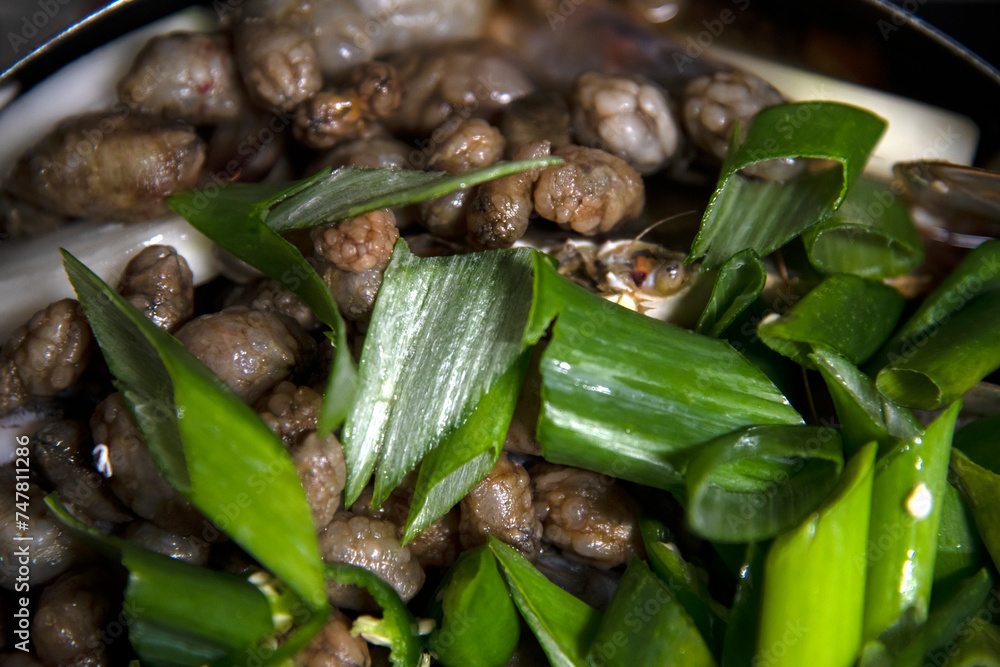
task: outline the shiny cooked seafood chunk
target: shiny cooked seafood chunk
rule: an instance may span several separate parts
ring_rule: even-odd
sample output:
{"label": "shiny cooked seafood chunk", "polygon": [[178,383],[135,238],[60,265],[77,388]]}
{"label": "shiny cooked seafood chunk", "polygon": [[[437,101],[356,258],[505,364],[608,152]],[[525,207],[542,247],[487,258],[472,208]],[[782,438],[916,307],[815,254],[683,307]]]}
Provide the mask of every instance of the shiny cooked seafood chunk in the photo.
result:
{"label": "shiny cooked seafood chunk", "polygon": [[64,299],[53,303],[33,316],[29,322],[15,330],[0,351],[0,417],[38,398],[53,397],[72,386],[81,376],[90,358],[93,340],[89,325],[78,302],[70,299]]}
{"label": "shiny cooked seafood chunk", "polygon": [[142,113],[183,120],[194,125],[214,124],[237,119],[248,103],[232,53],[227,35],[215,33],[173,33],[152,38],[137,56],[129,70],[117,85],[119,96],[131,109]]}
{"label": "shiny cooked seafood chunk", "polygon": [[45,588],[39,600],[32,625],[33,642],[37,649],[39,658],[45,665],[78,665],[90,667],[101,667],[109,664],[108,643],[101,640],[113,610],[115,601],[110,593],[112,575],[96,568],[83,571],[65,573]]}
{"label": "shiny cooked seafood chunk", "polygon": [[573,121],[578,143],[593,147],[599,147],[623,159],[641,174],[649,174],[661,169],[678,155],[681,149],[682,137],[679,122],[672,109],[672,103],[666,91],[653,82],[637,77],[612,76],[594,72],[587,72],[578,78],[573,95]]}
{"label": "shiny cooked seafood chunk", "polygon": [[644,186],[641,176],[624,161],[602,150],[579,146],[564,146],[553,153],[565,160],[565,164],[546,167],[541,173],[534,190],[535,209],[541,217],[556,223],[561,227],[586,235],[609,232],[621,223],[637,216],[641,211],[645,203]]}
{"label": "shiny cooked seafood chunk", "polygon": [[173,193],[191,189],[195,186],[205,157],[205,144],[190,125],[180,121],[170,121],[135,113],[94,112],[65,120],[20,159],[6,183],[6,192],[42,208],[61,215],[116,222],[150,219],[167,213],[164,198]]}
{"label": "shiny cooked seafood chunk", "polygon": [[119,281],[118,292],[158,326],[172,332],[192,318],[194,314],[194,292],[193,277],[189,266],[184,258],[177,254],[176,250],[169,246],[149,245],[128,262]]}
{"label": "shiny cooked seafood chunk", "polygon": [[[425,572],[408,548],[400,544],[396,525],[388,521],[341,512],[323,530],[319,537],[321,554],[326,561],[354,564],[370,570],[392,586],[404,601],[409,601],[419,590],[425,581]],[[332,603],[343,608],[362,611],[374,608],[369,595],[354,586],[345,586],[328,581],[327,590]]]}
{"label": "shiny cooked seafood chunk", "polygon": [[639,533],[637,505],[609,476],[581,469],[544,463],[532,467],[531,474],[535,510],[544,528],[544,538],[561,549],[599,568],[610,568],[627,562],[632,555],[642,551],[641,537]]}
{"label": "shiny cooked seafood chunk", "polygon": [[142,434],[123,396],[116,392],[109,396],[97,406],[90,424],[96,453],[102,454],[101,469],[116,497],[135,514],[169,531],[183,536],[201,533],[207,522],[195,508],[164,480],[147,448]]}
{"label": "shiny cooked seafood chunk", "polygon": [[299,0],[252,0],[241,6],[235,32],[235,42],[241,71],[254,99],[263,105],[288,110],[321,89],[323,77],[334,77],[353,65],[386,53],[449,40],[476,37],[481,33],[492,1],[488,0],[434,2],[430,0],[321,0],[314,2]]}
{"label": "shiny cooked seafood chunk", "polygon": [[362,637],[351,634],[352,620],[337,608],[333,608],[329,619],[324,627],[293,660],[298,667],[370,667],[371,661],[368,644]]}
{"label": "shiny cooked seafood chunk", "polygon": [[176,336],[191,352],[216,373],[245,401],[253,402],[269,389],[288,377],[295,371],[304,369],[315,348],[315,342],[304,333],[296,322],[276,314],[235,306],[216,313],[203,315],[186,324],[176,332]]}
{"label": "shiny cooked seafood chunk", "polygon": [[528,560],[537,557],[542,536],[542,526],[534,510],[530,478],[524,467],[510,461],[506,453],[502,453],[494,469],[462,499],[460,531],[463,548],[472,548],[486,543],[487,535],[491,535],[520,551]]}

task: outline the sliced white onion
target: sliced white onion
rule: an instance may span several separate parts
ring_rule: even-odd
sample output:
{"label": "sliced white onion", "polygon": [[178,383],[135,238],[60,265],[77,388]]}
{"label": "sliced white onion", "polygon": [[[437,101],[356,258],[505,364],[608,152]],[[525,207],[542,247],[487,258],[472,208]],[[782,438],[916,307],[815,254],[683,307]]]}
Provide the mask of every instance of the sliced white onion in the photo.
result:
{"label": "sliced white onion", "polygon": [[173,246],[189,263],[196,284],[204,283],[219,274],[212,252],[212,242],[178,216],[165,220],[141,223],[115,224],[84,222],[71,224],[43,237],[5,242],[0,249],[0,344],[9,337],[10,333],[51,302],[64,298],[75,298],[75,294],[63,269],[59,247],[65,248],[109,284],[115,287],[128,260],[148,245],[160,244]]}
{"label": "sliced white onion", "polygon": [[886,179],[892,179],[892,167],[896,162],[933,159],[971,166],[979,140],[979,127],[966,116],[907,98],[839,80],[714,45],[711,52],[717,58],[758,76],[769,82],[792,101],[838,101],[870,110],[888,121],[888,127],[866,168],[866,173]]}

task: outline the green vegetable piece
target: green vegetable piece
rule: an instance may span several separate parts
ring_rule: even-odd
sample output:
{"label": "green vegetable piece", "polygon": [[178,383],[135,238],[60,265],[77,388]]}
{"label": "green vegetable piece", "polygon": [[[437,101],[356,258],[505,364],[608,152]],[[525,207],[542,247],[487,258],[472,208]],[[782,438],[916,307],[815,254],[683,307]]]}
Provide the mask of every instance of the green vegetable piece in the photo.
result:
{"label": "green vegetable piece", "polygon": [[994,578],[985,567],[964,583],[958,592],[933,612],[925,623],[908,628],[906,632],[901,632],[894,636],[887,636],[884,641],[890,653],[897,656],[892,665],[896,667],[921,667],[926,664],[939,665],[955,665],[951,662],[960,644],[967,644],[974,640],[978,631],[990,621],[981,619],[980,612],[985,611],[988,619],[997,613],[988,607],[994,605],[996,598],[990,596]]}
{"label": "green vegetable piece", "polygon": [[959,311],[971,302],[975,297],[1000,288],[1000,240],[990,240],[972,250],[960,264],[921,305],[918,309],[876,356],[868,367],[873,373],[887,364],[895,364],[910,357],[917,349],[926,345],[929,338],[937,336],[937,331]]}
{"label": "green vegetable piece", "polygon": [[766,279],[766,273],[759,257],[751,248],[733,255],[721,268],[715,280],[710,298],[697,324],[696,332],[718,338],[722,333],[754,300],[762,292]]}
{"label": "green vegetable piece", "polygon": [[987,375],[1000,367],[1000,290],[992,290],[972,299],[965,307],[951,315],[947,321],[941,323],[933,335],[927,338],[922,346],[915,347],[879,371],[877,378],[878,390],[902,405],[928,410],[935,409],[958,398]]}
{"label": "green vegetable piece", "polygon": [[605,613],[587,655],[587,665],[611,665],[632,667],[636,665],[658,665],[666,667],[714,667],[716,662],[694,623],[683,607],[671,593],[670,588],[652,572],[644,561],[634,558],[627,568]]}
{"label": "green vegetable piece", "polygon": [[557,667],[582,667],[588,664],[585,659],[591,642],[601,623],[602,614],[552,583],[515,550],[491,536],[489,540],[489,548],[495,556],[509,588],[512,597],[522,616],[540,643],[551,664]]}
{"label": "green vegetable piece", "polygon": [[961,450],[973,461],[984,468],[996,474],[1000,474],[1000,414],[996,414],[970,422],[957,431],[954,438],[954,447]]}
{"label": "green vegetable piece", "polygon": [[956,592],[958,584],[973,575],[988,562],[988,555],[975,526],[975,521],[971,511],[956,488],[950,484],[944,489],[935,562],[931,603],[932,607],[947,599]]}
{"label": "green vegetable piece", "polygon": [[[735,128],[715,192],[707,208],[687,261],[705,256],[705,268],[716,269],[738,252],[751,248],[760,256],[764,256],[834,213],[859,175],[886,125],[884,120],[862,109],[834,102],[803,102],[768,107],[757,114],[742,145],[738,145],[739,130]],[[835,167],[809,172],[789,182],[780,182],[744,176],[739,170],[762,160],[799,157],[820,158],[836,161]]]}
{"label": "green vegetable piece", "polygon": [[485,545],[476,549],[464,552],[447,573],[434,598],[439,606],[437,614],[438,626],[428,638],[428,646],[435,657],[444,667],[481,667],[505,664],[515,652],[520,634],[520,620],[506,584],[499,571],[496,559],[489,547]]}
{"label": "green vegetable piece", "polygon": [[762,578],[766,561],[767,549],[763,544],[751,543],[746,546],[743,563],[740,569],[728,624],[723,638],[722,657],[721,661],[722,667],[758,667],[754,662],[761,610],[763,585]]}
{"label": "green vegetable piece", "polygon": [[925,301],[868,365],[872,372],[878,371],[878,389],[903,405],[931,410],[954,400],[1000,364],[1000,241],[990,240],[974,249]]}
{"label": "green vegetable piece", "polygon": [[892,186],[863,175],[852,185],[840,207],[834,215],[807,230],[802,237],[809,260],[816,269],[827,275],[845,273],[871,279],[879,279],[900,275],[917,269],[924,261],[923,244],[904,201],[897,197]]}
{"label": "green vegetable piece", "polygon": [[296,469],[283,444],[247,405],[173,337],[154,324],[65,250],[64,265],[104,356],[121,389],[132,406],[154,460],[174,462],[173,466],[160,467],[169,482],[238,544],[291,587],[315,611],[328,609],[318,546],[310,511]]}
{"label": "green vegetable piece", "polygon": [[687,469],[687,517],[690,528],[705,538],[722,542],[752,542],[770,538],[800,523],[825,499],[836,484],[843,464],[841,440],[837,432],[829,427],[772,425],[743,428],[717,438],[700,447]]}
{"label": "green vegetable piece", "polygon": [[496,465],[530,361],[530,353],[526,351],[517,362],[500,377],[476,406],[467,420],[443,439],[438,446],[425,456],[421,464],[403,537],[404,544],[425,529],[457,503]]}
{"label": "green vegetable piece", "polygon": [[365,589],[382,609],[384,617],[377,627],[380,634],[380,640],[390,647],[390,660],[396,665],[403,667],[414,667],[420,663],[422,651],[422,642],[419,636],[417,621],[395,590],[387,583],[366,568],[344,563],[324,563],[324,570],[327,578],[340,584],[360,586]]}
{"label": "green vegetable piece", "polygon": [[959,450],[952,449],[950,465],[953,480],[971,510],[978,532],[996,567],[1000,561],[1000,515],[996,512],[1000,504],[1000,476],[978,465]]}
{"label": "green vegetable piece", "polygon": [[712,598],[705,589],[694,567],[682,558],[676,546],[667,542],[667,531],[661,522],[642,516],[639,523],[649,566],[666,585],[672,594],[683,607],[694,622],[701,636],[708,640],[713,637],[713,629],[727,617],[727,610]]}
{"label": "green vegetable piece", "polygon": [[532,344],[538,341],[555,318],[551,339],[540,360],[542,406],[536,434],[547,460],[578,466],[655,487],[679,492],[682,488],[682,472],[694,446],[738,428],[756,424],[801,424],[801,417],[760,370],[753,366],[727,343],[659,322],[606,301],[559,275],[548,260],[536,256],[534,296],[525,341]]}
{"label": "green vegetable piece", "polygon": [[74,518],[60,502],[57,494],[52,493],[45,500],[55,517],[74,534],[111,559],[120,561],[130,573],[124,603],[130,643],[143,660],[152,666],[191,667],[228,658],[236,659],[257,650],[260,644],[278,631],[269,601],[257,586],[241,576],[210,570],[146,550],[115,536],[104,534]]}
{"label": "green vegetable piece", "polygon": [[295,184],[234,184],[211,191],[189,191],[173,195],[167,200],[172,209],[221,247],[282,284],[302,298],[319,320],[332,329],[332,339],[336,347],[332,371],[327,384],[319,422],[320,430],[327,433],[342,424],[356,392],[357,372],[347,344],[345,323],[325,283],[297,249],[265,224],[269,208],[301,191],[309,191],[324,175],[320,174]]}
{"label": "green vegetable piece", "polygon": [[310,227],[356,216],[373,210],[405,206],[425,201],[496,178],[526,170],[562,163],[562,159],[553,155],[535,159],[513,162],[502,161],[488,167],[459,175],[452,175],[445,172],[406,170],[391,168],[379,169],[341,168],[331,172],[322,172],[310,180],[309,187],[287,197],[267,215],[267,225],[279,233]]}
{"label": "green vegetable piece", "polygon": [[862,613],[864,608],[866,572],[857,562],[864,562],[867,545],[869,509],[871,505],[873,473],[876,446],[872,443],[862,448],[845,466],[844,474],[830,498],[812,515],[793,530],[778,537],[772,545],[766,559],[763,583],[763,595],[756,663],[775,666],[845,667],[852,664],[862,645]]}
{"label": "green vegetable piece", "polygon": [[909,441],[920,436],[922,428],[910,411],[895,404],[877,391],[874,382],[843,357],[828,349],[819,347],[808,358],[821,374],[832,397],[841,426],[841,433],[848,455],[852,455],[866,443],[874,440],[878,443],[880,456],[904,441]]}
{"label": "green vegetable piece", "polygon": [[[525,249],[484,252],[447,257],[419,258],[410,254],[404,242],[399,241],[387,269],[365,341],[360,363],[361,390],[344,426],[343,441],[348,474],[346,503],[356,500],[377,465],[373,506],[379,506],[403,477],[469,419],[477,405],[522,356],[527,346],[520,340],[530,309],[533,250]],[[477,417],[474,428],[491,432],[490,438],[503,431],[511,417],[506,407],[493,413],[485,411]],[[504,396],[496,395],[497,405],[513,405],[520,384],[515,381],[504,383]],[[433,467],[438,471],[448,469],[437,459]],[[426,512],[419,523],[438,518]],[[477,445],[489,451],[493,440]],[[448,446],[462,445],[462,435]],[[475,459],[476,452],[462,461]]]}
{"label": "green vegetable piece", "polygon": [[877,465],[872,499],[868,554],[866,560],[868,576],[864,615],[864,639],[875,639],[908,611],[918,623],[927,617],[935,565],[940,519],[947,482],[948,457],[956,418],[961,406],[957,402],[935,420],[921,436],[901,443],[880,458]]}
{"label": "green vegetable piece", "polygon": [[872,356],[892,332],[902,312],[904,300],[898,291],[882,283],[846,274],[829,277],[808,293],[786,313],[771,319],[765,318],[757,328],[763,343],[807,368],[813,367],[808,355],[818,346],[827,347],[856,365]]}

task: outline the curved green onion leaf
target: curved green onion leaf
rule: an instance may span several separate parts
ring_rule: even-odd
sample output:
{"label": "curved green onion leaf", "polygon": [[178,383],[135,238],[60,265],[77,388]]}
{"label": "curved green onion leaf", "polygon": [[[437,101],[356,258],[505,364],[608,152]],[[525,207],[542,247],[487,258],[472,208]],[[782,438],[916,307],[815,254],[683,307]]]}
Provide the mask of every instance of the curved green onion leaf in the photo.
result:
{"label": "curved green onion leaf", "polygon": [[948,483],[943,496],[933,579],[932,596],[931,602],[932,606],[949,597],[957,590],[958,584],[974,574],[988,563],[989,557],[984,545],[976,529],[973,514],[957,489]]}
{"label": "curved green onion leaf", "polygon": [[451,432],[422,460],[402,540],[404,544],[430,525],[457,503],[496,465],[517,400],[520,388],[527,372],[530,353],[526,351],[496,382],[474,408],[472,413],[463,424]]}
{"label": "curved green onion leaf", "polygon": [[319,320],[331,329],[336,350],[319,421],[320,431],[329,432],[344,420],[356,392],[357,372],[349,352],[344,321],[325,283],[297,249],[264,223],[271,206],[303,190],[309,192],[322,174],[296,184],[233,184],[210,191],[189,191],[173,195],[167,200],[172,209],[221,247],[282,284],[302,298]]}
{"label": "curved green onion leaf", "polygon": [[777,667],[811,665],[815,667],[839,667],[852,664],[862,645],[862,613],[864,608],[866,576],[864,563],[867,546],[869,509],[871,505],[874,461],[876,446],[872,443],[864,447],[846,464],[842,478],[830,498],[803,523],[774,541],[767,556],[764,574],[760,630],[757,648],[757,664],[768,664]]}
{"label": "curved green onion leaf", "polygon": [[665,525],[647,517],[642,517],[639,523],[649,565],[692,619],[702,636],[709,641],[713,636],[713,626],[718,626],[727,615],[727,611],[708,594],[693,567],[682,558],[675,546],[664,541],[667,537]]}
{"label": "curved green onion leaf", "polygon": [[120,560],[129,573],[123,609],[129,628],[129,640],[140,657],[151,665],[189,667],[240,656],[254,650],[278,631],[269,601],[257,586],[241,576],[210,570],[143,549],[116,536],[103,534],[79,521],[67,512],[54,492],[45,500],[55,517],[74,534],[115,560]]}
{"label": "curved green onion leaf", "polygon": [[[367,630],[377,632],[390,648],[390,658],[393,664],[403,667],[416,667],[420,661],[422,650],[422,642],[419,636],[417,621],[394,589],[372,572],[362,567],[344,563],[323,563],[326,577],[340,584],[360,586],[365,589],[382,609],[384,618],[374,626],[363,626]],[[353,632],[359,630],[357,622]]]}
{"label": "curved green onion leaf", "polygon": [[840,207],[834,215],[807,230],[802,237],[809,260],[815,268],[825,274],[847,273],[871,279],[878,279],[900,275],[914,270],[922,264],[924,258],[923,243],[903,201],[895,195],[891,186],[863,176],[854,183]]}
{"label": "curved green onion leaf", "polygon": [[487,167],[460,175],[452,175],[445,172],[416,171],[392,168],[380,169],[368,169],[345,167],[332,172],[324,171],[310,179],[309,187],[289,196],[274,207],[267,217],[267,226],[280,233],[329,223],[378,209],[405,206],[436,198],[453,191],[473,186],[483,182],[522,171],[562,163],[562,158],[549,156],[529,160],[510,162],[503,161]]}
{"label": "curved green onion leaf", "polygon": [[976,297],[985,293],[1000,289],[1000,240],[990,240],[973,249],[959,265],[920,306],[871,362],[870,369],[874,371],[887,364],[894,364],[912,355],[914,351],[926,345],[929,339],[937,335],[937,330]]}
{"label": "curved green onion leaf", "polygon": [[798,414],[762,372],[727,343],[659,322],[604,300],[559,275],[546,258],[536,256],[534,297],[525,341],[533,344],[543,335],[554,318],[552,337],[540,360],[542,406],[536,434],[547,460],[587,468],[658,488],[680,490],[682,472],[693,447],[732,430],[754,424],[802,422]]}
{"label": "curved green onion leaf", "polygon": [[591,665],[656,665],[666,667],[715,667],[716,663],[704,639],[685,609],[671,593],[670,588],[653,573],[645,562],[634,557],[628,566],[604,615],[588,651],[587,662]]}
{"label": "curved green onion leaf", "polygon": [[[810,227],[833,214],[844,198],[848,189],[861,173],[870,154],[887,125],[884,120],[862,109],[832,102],[803,102],[768,107],[757,114],[742,145],[737,146],[739,131],[734,131],[716,190],[706,210],[700,230],[693,243],[688,262],[705,255],[705,268],[716,269],[735,254],[748,248],[763,256],[778,248]],[[739,171],[752,164],[771,159],[800,157],[823,158],[839,163],[833,167],[807,173],[789,182],[779,182],[746,177]]]}
{"label": "curved green onion leaf", "polygon": [[551,664],[557,667],[585,667],[587,653],[592,639],[601,623],[602,614],[551,582],[515,550],[490,535],[488,544],[496,559],[507,582],[512,597],[522,616],[540,643]]}
{"label": "curved green onion leaf", "polygon": [[909,410],[894,404],[877,391],[874,382],[843,357],[828,349],[819,347],[808,358],[821,374],[831,395],[841,427],[841,434],[847,451],[850,456],[868,442],[875,441],[879,444],[879,454],[885,453],[903,441],[909,441],[920,436],[922,428]]}
{"label": "curved green onion leaf", "polygon": [[846,274],[837,274],[826,279],[807,294],[783,315],[764,319],[758,327],[758,333],[766,345],[806,367],[812,367],[808,355],[817,345],[829,348],[856,364],[866,361],[891,334],[902,312],[905,300],[896,290],[882,283]]}
{"label": "curved green onion leaf", "polygon": [[428,638],[428,647],[440,663],[446,667],[486,667],[505,664],[516,650],[520,634],[520,620],[506,584],[499,571],[496,559],[489,547],[484,546],[463,553],[445,576],[435,596],[436,614],[439,624]]}
{"label": "curved green onion leaf", "polygon": [[[183,478],[170,467],[161,468],[170,483],[257,560],[284,581],[314,610],[327,609],[319,551],[309,508],[296,469],[283,445],[257,415],[175,338],[158,327],[67,252],[63,251],[65,268],[109,366],[135,414],[154,459],[183,463]],[[132,365],[141,359],[143,366]]]}
{"label": "curved green onion leaf", "polygon": [[935,420],[921,436],[900,443],[881,457],[877,463],[872,501],[867,563],[868,577],[864,616],[865,640],[875,639],[907,612],[919,623],[927,617],[934,572],[941,512],[947,484],[948,458],[960,404],[956,403]]}
{"label": "curved green onion leaf", "polygon": [[[918,667],[927,664],[945,665],[955,667],[956,662],[948,658],[960,653],[956,649],[961,645],[971,643],[981,627],[988,625],[980,617],[980,612],[986,612],[991,618],[995,612],[986,607],[994,581],[989,569],[984,568],[963,583],[959,591],[933,612],[924,623],[908,627],[902,632],[885,637],[884,641],[890,653],[897,656],[891,665],[902,667]],[[984,667],[990,663],[976,662],[968,667]]]}
{"label": "curved green onion leaf", "polygon": [[687,469],[687,517],[690,528],[705,538],[722,542],[751,542],[770,538],[798,524],[818,506],[835,486],[843,464],[841,439],[832,428],[800,425],[768,425],[743,428],[717,438],[699,448]]}
{"label": "curved green onion leaf", "polygon": [[1000,290],[992,290],[974,298],[963,308],[944,321],[924,342],[922,346],[913,348],[879,371],[876,381],[880,391],[902,405],[928,410],[935,409],[958,398],[990,373],[1000,367]]}
{"label": "curved green onion leaf", "polygon": [[[403,477],[469,419],[476,406],[521,357],[527,346],[520,340],[530,309],[532,257],[535,251],[527,249],[507,250],[423,259],[410,254],[404,242],[399,241],[387,269],[365,341],[360,363],[361,390],[344,426],[343,440],[348,476],[346,495],[348,505],[358,497],[377,465],[373,503],[378,507]],[[505,409],[479,415],[476,427],[502,436],[510,418],[520,383],[508,382],[496,399]],[[450,473],[445,461],[433,460],[433,471]],[[469,441],[460,435],[448,447],[462,447]],[[489,451],[492,440],[472,445]],[[425,490],[435,475],[425,474]],[[464,461],[473,460],[479,452],[473,452]]]}
{"label": "curved green onion leaf", "polygon": [[1000,517],[997,513],[997,509],[1000,505],[1000,476],[978,465],[958,449],[952,449],[950,467],[956,485],[968,504],[973,515],[978,532],[991,556],[995,567],[1000,563]]}
{"label": "curved green onion leaf", "polygon": [[722,333],[754,300],[761,292],[765,284],[766,274],[759,256],[750,248],[733,255],[721,268],[715,280],[710,298],[696,326],[696,332],[718,338]]}

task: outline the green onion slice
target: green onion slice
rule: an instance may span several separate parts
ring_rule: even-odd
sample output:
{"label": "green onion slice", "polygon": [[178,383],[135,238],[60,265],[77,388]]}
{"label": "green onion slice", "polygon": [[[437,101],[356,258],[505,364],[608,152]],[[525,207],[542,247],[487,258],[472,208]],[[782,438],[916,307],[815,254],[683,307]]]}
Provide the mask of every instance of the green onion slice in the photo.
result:
{"label": "green onion slice", "polygon": [[[360,392],[345,424],[343,440],[348,473],[347,504],[354,502],[377,466],[373,504],[378,507],[407,473],[442,444],[458,454],[461,464],[476,462],[470,475],[465,467],[461,479],[449,478],[449,492],[439,496],[451,502],[488,470],[483,452],[492,460],[498,439],[501,443],[521,384],[516,375],[499,382],[520,360],[527,347],[521,340],[530,307],[533,250],[521,249],[422,259],[410,254],[404,242],[399,241],[388,266],[365,341],[360,363]],[[431,488],[457,471],[452,461],[435,458],[423,476],[416,512],[423,514],[419,522],[411,516],[410,525],[422,525],[437,518],[435,510],[447,511],[440,499],[433,502],[434,511],[424,511]],[[490,407],[475,414],[474,433],[453,434],[470,419],[481,400],[490,400]],[[485,431],[490,435],[479,442],[474,438]]]}
{"label": "green onion slice", "polygon": [[871,505],[874,463],[876,446],[872,443],[862,448],[847,464],[837,488],[820,508],[792,530],[776,538],[766,558],[760,626],[755,664],[769,664],[777,667],[811,665],[818,667],[834,667],[851,664],[862,646],[862,613],[864,609],[866,577],[864,562],[867,550],[869,509]]}
{"label": "green onion slice", "polygon": [[856,364],[866,361],[891,334],[902,312],[905,300],[896,290],[882,283],[847,274],[838,274],[827,278],[808,293],[783,315],[763,320],[757,329],[763,343],[807,368],[813,367],[808,356],[817,345],[829,348]]}
{"label": "green onion slice", "polygon": [[801,424],[801,418],[763,373],[726,343],[657,321],[602,299],[559,275],[547,259],[536,256],[534,296],[525,341],[535,344],[555,319],[551,339],[540,360],[542,406],[536,434],[547,460],[582,467],[658,488],[680,491],[683,469],[695,446],[740,427],[766,423]]}
{"label": "green onion slice", "polygon": [[936,419],[920,436],[908,441],[902,441],[879,458],[876,468],[872,502],[867,562],[868,576],[864,616],[865,640],[873,640],[906,613],[919,622],[926,619],[929,606],[939,531],[940,516],[947,484],[948,458],[960,404],[956,403]]}
{"label": "green onion slice", "polygon": [[768,539],[798,524],[819,506],[835,486],[843,464],[841,439],[833,428],[801,425],[766,425],[743,428],[719,437],[699,448],[687,470],[687,517],[690,528],[705,538],[721,542],[750,542]]}
{"label": "green onion slice", "polygon": [[439,624],[428,638],[428,646],[439,662],[446,667],[487,666],[506,664],[516,650],[520,634],[520,621],[517,610],[498,567],[496,558],[487,544],[464,553],[449,570],[435,595],[434,606]]}
{"label": "green onion slice", "polygon": [[923,244],[904,201],[897,196],[890,185],[863,175],[854,183],[840,207],[834,215],[807,230],[802,237],[809,260],[816,269],[827,275],[846,273],[872,279],[878,279],[900,275],[914,270],[922,264],[924,257]]}
{"label": "green onion slice", "polygon": [[895,361],[880,370],[876,382],[880,391],[900,404],[926,410],[936,409],[960,397],[986,376],[1000,367],[1000,289],[989,291],[975,297],[922,340],[922,344],[896,357]]}
{"label": "green onion slice", "polygon": [[766,272],[758,255],[751,249],[747,249],[733,255],[721,268],[715,280],[710,298],[696,326],[696,332],[718,338],[726,328],[745,310],[750,306],[763,289],[766,279]]}
{"label": "green onion slice", "polygon": [[897,405],[878,392],[873,381],[865,375],[846,359],[829,349],[818,346],[809,358],[821,374],[831,395],[841,427],[841,433],[847,452],[852,454],[869,441],[877,441],[880,454],[887,452],[903,441],[918,439],[922,431],[920,424],[909,410]]}
{"label": "green onion slice", "polygon": [[716,663],[704,639],[685,609],[672,594],[670,588],[653,573],[644,561],[634,558],[628,566],[591,642],[587,657],[588,665],[657,665],[667,667],[715,667]]}
{"label": "green onion slice", "polygon": [[590,644],[601,623],[602,614],[551,582],[514,549],[490,536],[489,547],[495,556],[509,588],[512,597],[522,616],[540,643],[551,664],[556,667],[588,667],[586,658]]}
{"label": "green onion slice", "polygon": [[[742,145],[737,145],[739,132],[734,131],[716,190],[709,203],[688,258],[690,262],[704,255],[706,269],[718,268],[732,256],[748,248],[763,256],[778,248],[810,227],[833,214],[843,200],[849,188],[860,175],[871,152],[885,129],[886,121],[867,111],[839,103],[814,101],[778,105],[764,109],[757,114]],[[744,176],[739,170],[764,160],[799,157],[818,158],[834,161],[836,165],[825,169],[811,170],[788,183]]]}
{"label": "green onion slice", "polygon": [[65,267],[96,338],[125,398],[129,401],[150,451],[167,479],[179,491],[261,563],[288,584],[314,611],[327,609],[319,551],[310,512],[296,469],[283,445],[253,411],[174,337],[162,330],[70,254],[63,251]]}
{"label": "green onion slice", "polygon": [[260,650],[262,643],[284,630],[281,609],[287,600],[270,600],[259,587],[245,577],[206,569],[144,549],[115,536],[102,533],[72,517],[54,492],[45,501],[55,517],[74,534],[103,554],[122,563],[130,573],[123,606],[131,644],[141,658],[153,665],[192,667],[210,662],[237,661]]}
{"label": "green onion slice", "polygon": [[992,558],[995,567],[1000,561],[1000,517],[997,513],[997,509],[1000,505],[1000,475],[984,468],[975,463],[960,450],[953,449],[951,453],[950,469],[957,488],[962,494],[972,512],[979,534]]}
{"label": "green onion slice", "polygon": [[345,563],[324,563],[323,567],[327,578],[340,584],[360,586],[365,589],[382,609],[384,619],[372,625],[366,625],[360,618],[351,633],[357,632],[362,627],[369,631],[377,632],[379,636],[390,648],[390,658],[393,664],[403,667],[415,667],[421,662],[422,642],[418,633],[418,623],[395,589],[372,572],[362,567]]}
{"label": "green onion slice", "polygon": [[548,156],[529,160],[510,162],[502,161],[488,167],[459,175],[438,172],[407,170],[393,168],[375,169],[345,167],[332,171],[323,171],[310,179],[309,185],[278,203],[268,215],[266,221],[270,228],[280,233],[329,223],[379,209],[405,206],[436,198],[453,191],[473,186],[489,180],[531,169],[562,163],[562,158]]}

